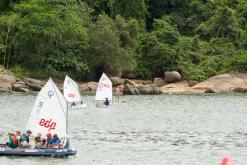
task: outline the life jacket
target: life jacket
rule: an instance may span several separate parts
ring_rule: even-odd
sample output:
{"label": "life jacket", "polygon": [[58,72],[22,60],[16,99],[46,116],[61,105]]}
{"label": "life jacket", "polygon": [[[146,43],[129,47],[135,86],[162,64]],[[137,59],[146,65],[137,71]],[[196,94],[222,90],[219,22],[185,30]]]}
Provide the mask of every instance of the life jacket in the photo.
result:
{"label": "life jacket", "polygon": [[13,145],[14,144],[18,144],[18,140],[17,140],[16,136],[12,135],[11,137]]}

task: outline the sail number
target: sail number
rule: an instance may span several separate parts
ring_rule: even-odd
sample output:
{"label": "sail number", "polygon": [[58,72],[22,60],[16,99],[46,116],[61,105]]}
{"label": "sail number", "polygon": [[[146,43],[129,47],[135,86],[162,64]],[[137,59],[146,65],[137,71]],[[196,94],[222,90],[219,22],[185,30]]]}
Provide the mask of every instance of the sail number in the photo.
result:
{"label": "sail number", "polygon": [[38,107],[38,108],[42,108],[43,104],[42,100],[41,102],[40,100]]}
{"label": "sail number", "polygon": [[44,127],[49,129],[49,132],[51,130],[55,130],[56,124],[56,122],[53,122],[52,119],[48,120],[42,118],[39,123],[40,126]]}
{"label": "sail number", "polygon": [[68,97],[74,98],[75,97],[75,93],[68,93]]}

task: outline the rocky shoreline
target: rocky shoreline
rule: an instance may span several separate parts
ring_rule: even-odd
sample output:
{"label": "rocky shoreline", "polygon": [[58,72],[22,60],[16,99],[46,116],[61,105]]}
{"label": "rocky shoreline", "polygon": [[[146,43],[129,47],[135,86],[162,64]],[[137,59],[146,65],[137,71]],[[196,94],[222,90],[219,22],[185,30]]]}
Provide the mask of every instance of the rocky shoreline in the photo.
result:
{"label": "rocky shoreline", "polygon": [[[156,78],[153,80],[142,80],[128,79],[124,79],[117,77],[112,77],[110,78],[113,84],[114,90],[117,86],[123,95],[145,95],[168,94],[191,94],[214,93],[227,93],[232,92],[239,93],[243,93],[247,92],[247,73],[228,73],[215,76],[201,82],[184,80],[183,82],[179,73],[175,71],[171,72],[166,72],[164,78]],[[42,86],[45,84],[46,80],[39,80],[31,78],[26,77],[18,78],[12,73],[8,71],[4,71],[0,76],[0,91],[5,92],[33,92],[41,90]],[[90,82],[84,83],[78,82],[78,85],[81,92],[88,91],[96,91],[97,87],[97,82]],[[63,86],[62,81],[55,82],[60,90],[63,90]]]}

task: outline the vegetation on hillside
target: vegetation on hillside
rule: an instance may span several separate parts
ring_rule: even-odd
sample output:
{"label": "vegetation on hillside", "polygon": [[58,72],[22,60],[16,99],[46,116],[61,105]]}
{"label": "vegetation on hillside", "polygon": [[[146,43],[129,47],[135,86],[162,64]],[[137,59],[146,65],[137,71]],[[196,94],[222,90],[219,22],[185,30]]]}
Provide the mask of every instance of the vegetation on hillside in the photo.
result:
{"label": "vegetation on hillside", "polygon": [[241,0],[128,0],[0,0],[0,64],[17,73],[39,78],[43,78],[51,76],[62,77],[67,73],[83,80],[95,79],[102,72],[111,72],[133,73],[140,78],[147,79],[163,75],[164,71],[173,70],[179,71],[184,79],[203,80],[209,77],[220,73],[236,71],[241,72],[247,72],[247,0]]}

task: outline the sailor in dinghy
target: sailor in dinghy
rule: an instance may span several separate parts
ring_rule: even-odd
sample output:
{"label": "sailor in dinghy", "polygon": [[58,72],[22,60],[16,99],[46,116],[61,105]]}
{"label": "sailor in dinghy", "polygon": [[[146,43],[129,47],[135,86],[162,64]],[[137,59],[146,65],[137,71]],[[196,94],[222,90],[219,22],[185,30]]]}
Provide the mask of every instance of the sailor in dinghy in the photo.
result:
{"label": "sailor in dinghy", "polygon": [[67,101],[69,105],[70,109],[74,109],[85,108],[86,106],[86,104],[82,101],[81,96],[79,90],[79,88],[75,81],[73,81],[70,77],[66,75],[64,82],[64,96]]}
{"label": "sailor in dinghy", "polygon": [[[96,107],[102,107],[102,105],[107,106],[111,104],[112,102],[112,84],[111,80],[107,77],[105,73],[103,73],[98,83],[98,85],[95,98],[97,103],[96,102]],[[107,105],[105,104],[107,101]]]}
{"label": "sailor in dinghy", "polygon": [[57,134],[61,137],[63,137],[63,144],[64,144],[63,148],[37,148],[37,149],[32,146],[32,148],[28,148],[24,149],[25,148],[12,149],[6,146],[0,147],[0,156],[58,156],[67,156],[76,154],[76,150],[70,147],[69,142],[67,138],[68,112],[65,99],[62,94],[50,78],[48,81],[39,93],[37,97],[30,116],[27,125],[27,129],[31,131],[33,136],[40,134],[45,135],[48,133]]}

